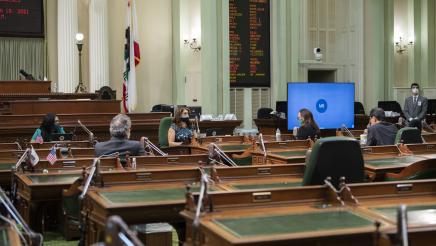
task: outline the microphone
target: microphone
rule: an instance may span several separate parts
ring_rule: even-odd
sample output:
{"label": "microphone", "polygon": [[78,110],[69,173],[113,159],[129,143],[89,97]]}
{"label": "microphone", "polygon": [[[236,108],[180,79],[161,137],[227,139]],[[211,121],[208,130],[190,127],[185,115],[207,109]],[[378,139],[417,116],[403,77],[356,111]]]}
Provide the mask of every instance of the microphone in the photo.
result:
{"label": "microphone", "polygon": [[259,134],[259,139],[261,144],[262,150],[264,153],[264,157],[268,156],[267,155],[267,153],[264,143],[264,141],[262,133]]}
{"label": "microphone", "polygon": [[408,226],[407,213],[407,209],[406,205],[400,205],[397,209],[397,232],[396,237],[397,239],[400,243],[400,245],[407,246],[409,245],[408,234]]}
{"label": "microphone", "polygon": [[231,166],[237,166],[235,162],[222,151],[216,144],[212,143],[211,142],[208,148],[209,152],[209,159],[211,156],[214,157],[216,153],[216,156],[217,154],[219,158],[223,159]]}
{"label": "microphone", "polygon": [[89,136],[89,140],[92,144],[93,143],[95,139],[94,140],[94,135],[86,126],[82,124],[80,120],[77,121],[79,125]]}
{"label": "microphone", "polygon": [[342,131],[347,133],[348,137],[350,137],[354,138],[354,136],[351,132],[346,126],[347,125],[343,124],[342,125],[341,129]]}
{"label": "microphone", "polygon": [[20,69],[19,72],[26,80],[35,80],[35,78],[33,76],[22,69]]}
{"label": "microphone", "polygon": [[195,116],[195,121],[198,135],[199,134],[200,134],[199,122],[198,121],[198,116]]}
{"label": "microphone", "polygon": [[97,173],[100,171],[96,169],[101,158],[105,157],[109,157],[116,156],[120,154],[119,152],[115,152],[110,154],[105,154],[101,155],[93,160],[93,162],[91,166],[91,170],[85,182],[84,188],[80,196],[78,197],[82,200],[83,200],[89,188],[91,182],[97,170]]}
{"label": "microphone", "polygon": [[19,170],[18,169],[24,160],[25,161],[28,157],[28,153],[30,152],[30,148],[27,148],[22,155],[15,165],[15,170]]}
{"label": "microphone", "polygon": [[151,154],[153,150],[159,154],[159,155],[163,156],[167,156],[168,154],[164,152],[155,145],[146,137],[141,137],[141,142],[145,143],[144,144],[144,148],[146,147],[150,150]]}

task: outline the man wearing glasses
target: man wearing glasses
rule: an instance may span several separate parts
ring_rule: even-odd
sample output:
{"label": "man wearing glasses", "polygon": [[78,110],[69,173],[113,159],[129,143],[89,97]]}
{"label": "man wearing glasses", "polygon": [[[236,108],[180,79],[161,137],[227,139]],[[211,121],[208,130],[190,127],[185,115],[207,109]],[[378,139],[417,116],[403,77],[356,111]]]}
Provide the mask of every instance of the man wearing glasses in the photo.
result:
{"label": "man wearing glasses", "polygon": [[412,83],[411,88],[412,96],[406,98],[403,112],[406,119],[406,122],[407,126],[414,127],[418,127],[416,128],[422,129],[422,121],[425,121],[427,110],[428,103],[427,98],[420,95],[419,94],[419,85],[416,83]]}

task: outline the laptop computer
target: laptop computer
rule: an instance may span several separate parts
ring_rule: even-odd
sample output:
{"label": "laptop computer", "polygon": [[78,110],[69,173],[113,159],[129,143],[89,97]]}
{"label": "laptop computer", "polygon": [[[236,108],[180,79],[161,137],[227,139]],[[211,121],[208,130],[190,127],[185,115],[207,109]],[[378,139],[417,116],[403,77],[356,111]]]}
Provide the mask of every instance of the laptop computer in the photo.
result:
{"label": "laptop computer", "polygon": [[54,141],[71,141],[73,138],[73,133],[53,133],[51,136],[51,140]]}

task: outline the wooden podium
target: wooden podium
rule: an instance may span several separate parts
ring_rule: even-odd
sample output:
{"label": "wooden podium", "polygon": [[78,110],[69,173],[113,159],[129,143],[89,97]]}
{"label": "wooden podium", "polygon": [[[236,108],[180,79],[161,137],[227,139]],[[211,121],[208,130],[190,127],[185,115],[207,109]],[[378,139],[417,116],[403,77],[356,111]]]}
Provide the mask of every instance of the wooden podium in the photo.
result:
{"label": "wooden podium", "polygon": [[281,134],[287,133],[291,133],[292,135],[292,131],[288,131],[287,126],[287,119],[277,118],[273,118],[269,119],[254,119],[254,121],[257,127],[258,127],[259,133],[261,133],[264,135],[275,135],[277,129],[280,129]]}

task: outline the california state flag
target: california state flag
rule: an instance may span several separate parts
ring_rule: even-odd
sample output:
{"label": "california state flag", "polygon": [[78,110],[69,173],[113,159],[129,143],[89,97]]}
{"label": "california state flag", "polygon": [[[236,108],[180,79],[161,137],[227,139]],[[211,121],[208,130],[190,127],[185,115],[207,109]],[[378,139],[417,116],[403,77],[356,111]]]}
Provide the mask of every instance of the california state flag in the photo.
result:
{"label": "california state flag", "polygon": [[124,62],[123,85],[123,108],[126,113],[133,111],[136,107],[137,103],[136,88],[136,75],[135,68],[140,62],[140,57],[139,38],[137,26],[137,20],[136,11],[135,0],[127,0],[128,5],[126,19],[126,26],[125,37],[126,39],[124,55]]}

